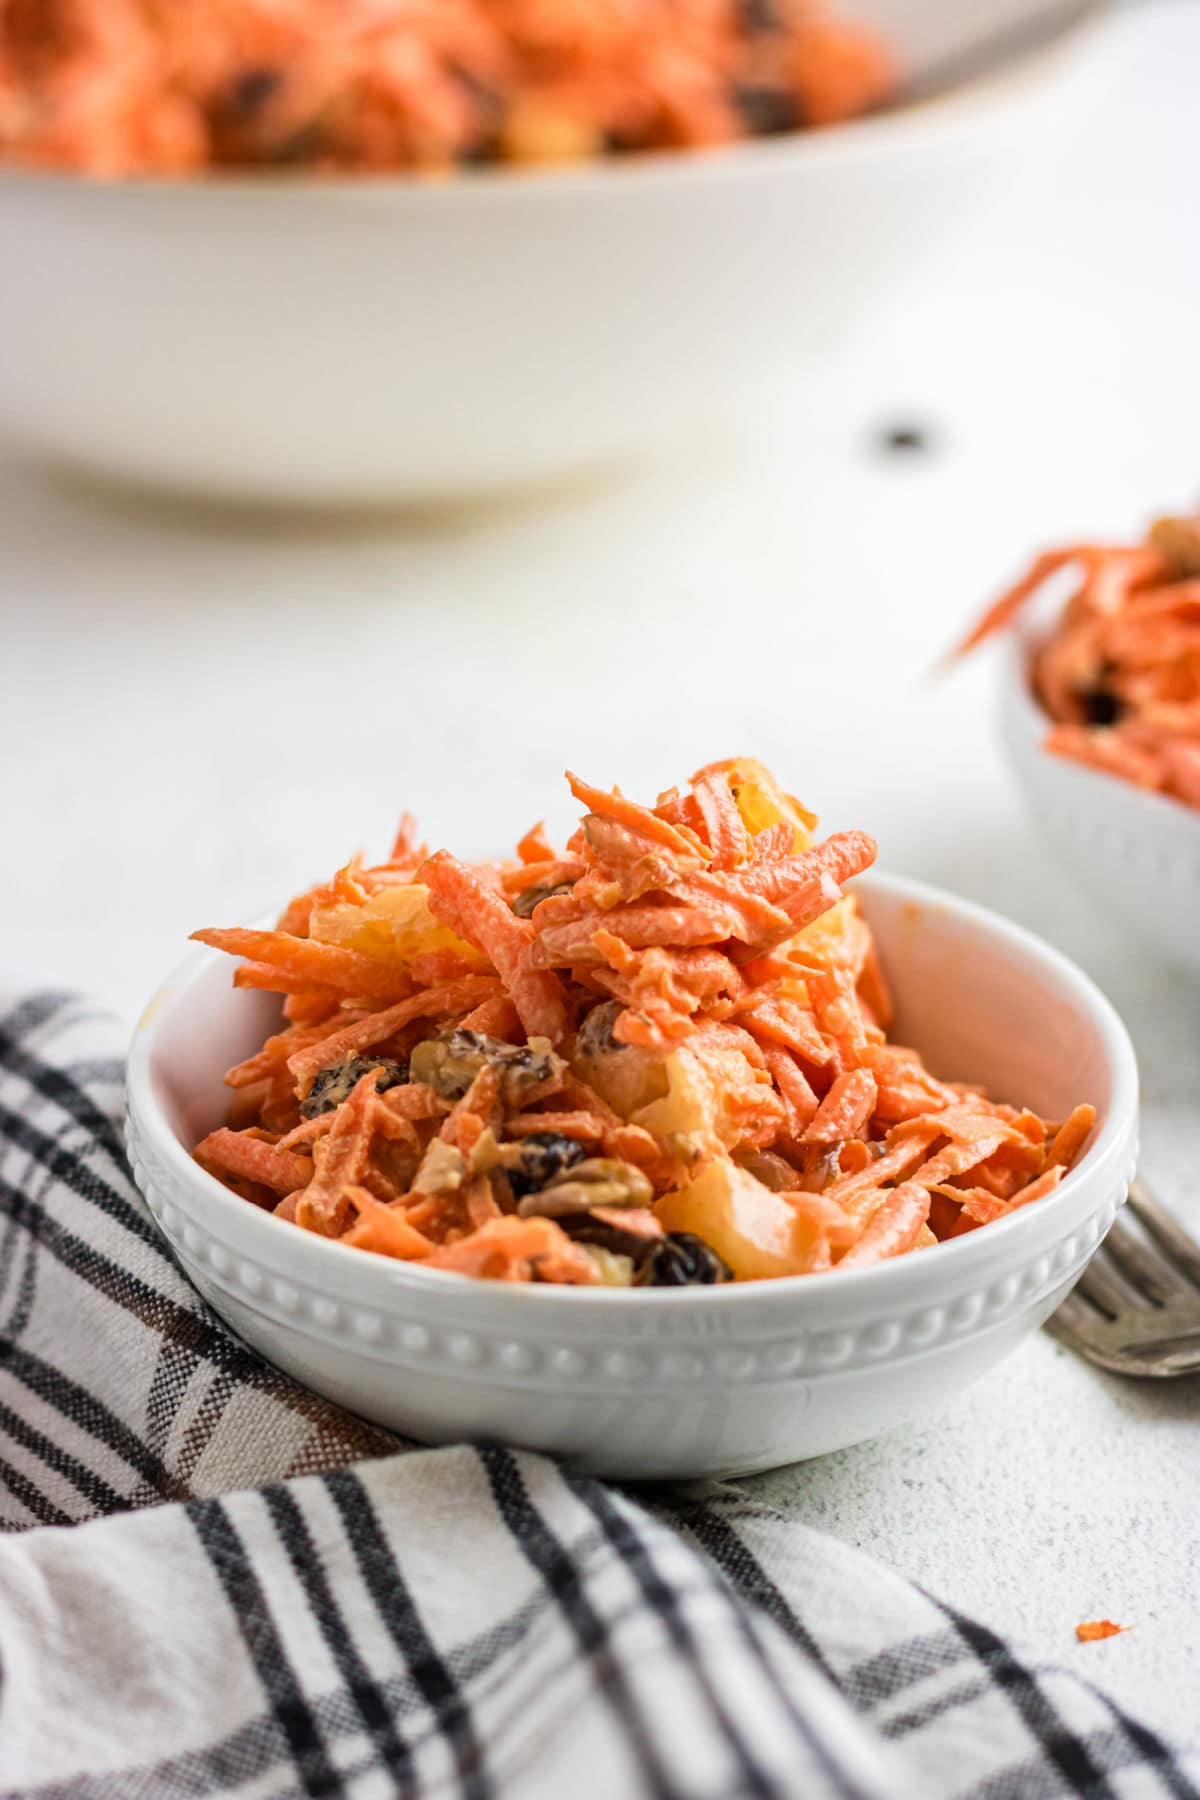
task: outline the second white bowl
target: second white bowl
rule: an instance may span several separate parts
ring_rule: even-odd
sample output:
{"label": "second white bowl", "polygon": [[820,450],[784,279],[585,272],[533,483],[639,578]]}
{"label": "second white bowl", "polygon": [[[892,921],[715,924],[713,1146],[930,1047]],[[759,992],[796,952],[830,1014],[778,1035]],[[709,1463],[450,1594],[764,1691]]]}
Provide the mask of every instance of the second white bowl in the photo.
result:
{"label": "second white bowl", "polygon": [[1000,719],[1004,742],[1032,821],[1047,848],[1099,906],[1168,960],[1200,972],[1200,811],[1045,750],[1043,742],[1052,723],[1029,691],[1029,653],[1050,616],[1043,606],[1004,648],[1001,676]]}

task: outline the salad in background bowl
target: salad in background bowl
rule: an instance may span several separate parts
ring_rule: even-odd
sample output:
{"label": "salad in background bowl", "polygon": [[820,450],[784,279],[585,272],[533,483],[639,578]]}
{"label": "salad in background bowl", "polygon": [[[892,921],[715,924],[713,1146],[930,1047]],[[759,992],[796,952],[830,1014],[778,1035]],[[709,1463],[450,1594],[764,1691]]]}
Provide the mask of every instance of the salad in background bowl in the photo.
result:
{"label": "salad in background bowl", "polygon": [[1038,832],[1066,870],[1122,923],[1172,961],[1200,971],[1200,517],[1166,517],[1153,524],[1142,543],[1068,546],[1037,557],[1027,574],[992,606],[962,645],[965,652],[992,634],[1008,632],[1001,678],[1001,727],[1009,756]]}

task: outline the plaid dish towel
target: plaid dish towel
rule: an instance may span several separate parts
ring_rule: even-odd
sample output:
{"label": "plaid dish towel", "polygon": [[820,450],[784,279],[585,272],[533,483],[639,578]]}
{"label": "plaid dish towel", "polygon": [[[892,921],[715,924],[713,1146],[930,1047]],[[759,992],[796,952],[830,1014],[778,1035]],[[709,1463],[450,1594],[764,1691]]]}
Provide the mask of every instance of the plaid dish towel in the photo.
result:
{"label": "plaid dish towel", "polygon": [[417,1450],[307,1394],[229,1335],[178,1272],[130,1181],[119,1130],[122,1072],[113,1024],[78,999],[52,994],[0,1009],[0,1524],[0,1795],[35,1800],[319,1796],[529,1796],[533,1800],[731,1800],[741,1796],[907,1800],[1168,1796],[1200,1800],[1200,1768],[1073,1674],[1031,1663],[994,1635],[848,1547],[753,1505],[730,1484],[628,1495],[504,1448]]}

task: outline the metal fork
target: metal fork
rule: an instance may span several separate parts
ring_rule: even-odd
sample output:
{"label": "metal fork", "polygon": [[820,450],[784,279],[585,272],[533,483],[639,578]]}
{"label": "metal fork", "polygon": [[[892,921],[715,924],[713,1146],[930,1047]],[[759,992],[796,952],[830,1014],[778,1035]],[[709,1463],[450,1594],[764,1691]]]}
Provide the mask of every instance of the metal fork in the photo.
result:
{"label": "metal fork", "polygon": [[1130,1185],[1127,1206],[1142,1229],[1138,1230],[1118,1216],[1074,1290],[1046,1323],[1048,1331],[1071,1349],[1108,1370],[1135,1377],[1172,1377],[1200,1371],[1200,1245],[1152,1197],[1140,1179]]}

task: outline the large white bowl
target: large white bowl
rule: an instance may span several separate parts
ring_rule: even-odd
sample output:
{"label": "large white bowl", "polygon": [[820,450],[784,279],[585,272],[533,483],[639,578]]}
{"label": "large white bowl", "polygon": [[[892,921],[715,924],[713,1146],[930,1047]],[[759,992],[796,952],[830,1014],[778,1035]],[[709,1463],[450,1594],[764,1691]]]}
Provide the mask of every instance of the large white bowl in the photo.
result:
{"label": "large white bowl", "polygon": [[1042,606],[1005,647],[1001,671],[1000,718],[1003,739],[1032,821],[1047,847],[1102,908],[1168,960],[1200,972],[1200,811],[1047,751],[1042,745],[1052,723],[1030,692],[1028,672],[1031,650],[1051,615]]}
{"label": "large white bowl", "polygon": [[877,876],[860,885],[899,1003],[899,1037],[920,1046],[935,1069],[1059,1116],[1084,1099],[1100,1109],[1095,1141],[1052,1196],[959,1240],[875,1268],[706,1289],[578,1290],[487,1283],[392,1261],[308,1234],[237,1198],[191,1160],[187,1147],[220,1121],[227,1097],[220,1071],[256,1047],[277,1012],[269,998],[232,989],[227,959],[207,951],[192,957],[153,1000],[133,1040],[128,1077],[128,1140],[135,1178],[192,1282],[247,1343],[308,1385],[359,1413],[426,1442],[495,1438],[559,1455],[584,1468],[622,1478],[677,1478],[759,1470],[859,1442],[941,1406],[1038,1326],[1068,1291],[1121,1205],[1135,1163],[1138,1077],[1129,1038],[1111,1005],[1077,968],[1040,940],[982,909],[915,883]]}
{"label": "large white bowl", "polygon": [[[137,484],[212,498],[287,504],[427,502],[529,486],[618,460],[812,373],[866,312],[882,310],[937,252],[958,218],[980,210],[986,177],[1008,186],[1019,164],[1043,153],[1042,129],[1081,90],[1093,60],[1095,0],[1056,0],[1062,21],[1049,44],[1002,60],[1004,72],[929,102],[826,132],[753,143],[712,154],[669,154],[558,171],[475,173],[434,185],[403,179],[232,178],[101,183],[0,171],[0,432],[39,457]],[[890,3],[898,46],[959,14],[957,0]],[[987,0],[987,24],[1030,14],[1030,0]]]}

